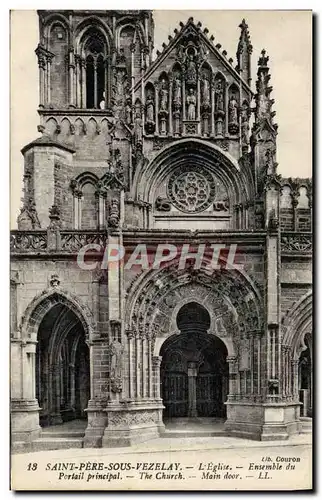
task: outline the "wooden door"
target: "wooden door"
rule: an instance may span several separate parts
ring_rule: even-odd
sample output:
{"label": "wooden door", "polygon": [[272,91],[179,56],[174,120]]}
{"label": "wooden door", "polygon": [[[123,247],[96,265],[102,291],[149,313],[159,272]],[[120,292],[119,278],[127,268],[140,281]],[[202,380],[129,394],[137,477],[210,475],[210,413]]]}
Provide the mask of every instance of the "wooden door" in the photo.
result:
{"label": "wooden door", "polygon": [[179,417],[186,417],[188,414],[188,379],[187,374],[180,372],[165,372],[163,376],[162,387],[162,397],[165,408],[164,413],[164,417],[170,418]]}

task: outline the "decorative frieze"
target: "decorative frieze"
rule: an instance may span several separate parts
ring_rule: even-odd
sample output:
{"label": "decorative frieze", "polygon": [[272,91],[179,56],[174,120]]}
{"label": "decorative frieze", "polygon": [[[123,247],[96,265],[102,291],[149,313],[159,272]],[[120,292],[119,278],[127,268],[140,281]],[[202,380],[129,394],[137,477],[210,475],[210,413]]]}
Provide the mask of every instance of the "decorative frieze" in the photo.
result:
{"label": "decorative frieze", "polygon": [[312,253],[312,234],[308,233],[300,233],[292,232],[284,233],[284,231],[281,235],[281,251],[287,253],[285,252],[298,253]]}

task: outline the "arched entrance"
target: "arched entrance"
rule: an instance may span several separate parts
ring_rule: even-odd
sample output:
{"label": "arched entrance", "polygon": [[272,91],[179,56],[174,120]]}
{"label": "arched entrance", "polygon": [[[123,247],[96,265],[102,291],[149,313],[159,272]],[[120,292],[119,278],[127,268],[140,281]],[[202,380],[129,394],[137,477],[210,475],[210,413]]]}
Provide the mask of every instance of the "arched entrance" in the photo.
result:
{"label": "arched entrance", "polygon": [[312,394],[313,390],[312,383],[312,355],[311,351],[312,343],[311,334],[307,333],[304,337],[304,348],[301,353],[299,358],[298,369],[299,393],[299,399],[302,404],[300,412],[302,417],[312,417]]}
{"label": "arched entrance", "polygon": [[87,404],[90,396],[89,351],[85,339],[85,333],[84,328],[79,318],[66,304],[58,302],[49,309],[43,317],[38,327],[38,341],[36,353],[36,395],[40,408],[40,425],[45,426],[58,424],[75,419],[85,419]]}
{"label": "arched entrance", "polygon": [[183,306],[179,311],[177,317],[177,323],[180,333],[169,338],[163,345],[160,352],[162,357],[161,370],[161,394],[164,406],[164,419],[183,417],[193,418],[198,417],[211,417],[224,418],[226,414],[225,403],[228,393],[228,365],[226,361],[227,351],[225,344],[217,337],[207,334],[210,324],[209,312],[199,304],[192,302]]}

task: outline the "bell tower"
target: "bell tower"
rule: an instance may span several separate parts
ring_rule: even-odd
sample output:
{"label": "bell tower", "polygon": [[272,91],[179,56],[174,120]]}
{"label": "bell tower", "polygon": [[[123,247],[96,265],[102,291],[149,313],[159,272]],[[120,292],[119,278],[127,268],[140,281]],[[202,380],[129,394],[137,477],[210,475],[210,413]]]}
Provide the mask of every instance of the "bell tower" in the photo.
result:
{"label": "bell tower", "polygon": [[18,228],[45,228],[53,221],[50,217],[52,209],[55,214],[55,225],[65,228],[96,229],[105,227],[110,203],[105,181],[98,182],[111,168],[115,174],[115,157],[122,171],[116,182],[127,184],[130,175],[131,163],[130,142],[134,117],[134,86],[141,78],[152,62],[154,24],[151,11],[115,11],[99,10],[95,11],[67,10],[55,11],[39,10],[39,43],[35,51],[38,59],[39,73],[39,101],[38,112],[41,120],[37,130],[43,135],[22,149],[25,160],[25,188],[23,209],[18,219]]}

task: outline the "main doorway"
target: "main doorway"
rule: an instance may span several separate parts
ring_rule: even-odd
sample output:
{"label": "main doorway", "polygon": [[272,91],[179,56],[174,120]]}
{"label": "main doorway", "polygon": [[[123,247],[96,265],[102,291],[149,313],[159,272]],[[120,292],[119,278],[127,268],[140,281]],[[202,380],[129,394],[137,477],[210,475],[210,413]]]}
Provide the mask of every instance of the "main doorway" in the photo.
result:
{"label": "main doorway", "polygon": [[181,334],[170,337],[163,345],[160,353],[162,357],[161,370],[161,393],[164,406],[164,419],[205,417],[212,418],[225,418],[226,414],[225,403],[228,393],[228,363],[226,362],[227,352],[226,346],[219,338],[207,333],[210,325],[210,318],[206,308],[192,301],[180,309],[177,318],[177,324]]}
{"label": "main doorway", "polygon": [[45,426],[61,424],[64,422],[76,419],[86,419],[86,410],[90,394],[89,351],[85,339],[84,328],[75,313],[64,304],[56,303],[47,313],[40,324],[38,332],[38,341],[36,355],[36,394],[40,408],[40,426]]}

